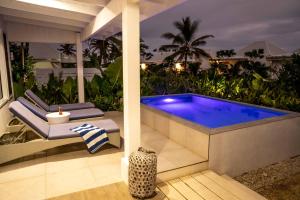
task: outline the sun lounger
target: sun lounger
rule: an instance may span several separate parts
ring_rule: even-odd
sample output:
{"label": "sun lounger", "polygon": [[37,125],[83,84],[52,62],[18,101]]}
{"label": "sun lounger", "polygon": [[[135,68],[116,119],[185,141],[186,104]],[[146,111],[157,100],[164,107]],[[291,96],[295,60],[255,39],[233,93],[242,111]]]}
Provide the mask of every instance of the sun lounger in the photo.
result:
{"label": "sun lounger", "polygon": [[79,134],[70,130],[72,128],[82,125],[83,123],[87,123],[95,126],[100,127],[105,129],[108,135],[109,139],[109,143],[114,146],[120,148],[120,133],[119,128],[115,122],[109,119],[101,120],[97,120],[81,122],[73,122],[62,124],[56,124],[50,125],[41,118],[37,116],[18,101],[15,101],[10,104],[9,109],[14,115],[17,118],[29,127],[32,131],[38,135],[40,139],[36,139],[25,143],[2,145],[0,147],[0,164],[41,151],[68,144],[83,142],[83,141]]}
{"label": "sun lounger", "polygon": [[[92,118],[103,117],[104,115],[103,111],[97,108],[88,108],[90,109],[72,110],[66,111],[70,113],[70,120],[76,120]],[[36,115],[46,121],[47,121],[47,117],[45,116],[49,113],[44,110],[36,106],[24,98],[22,97],[20,97],[16,100],[19,102]]]}
{"label": "sun lounger", "polygon": [[54,105],[50,105],[46,104],[43,100],[30,90],[26,90],[25,92],[25,96],[29,98],[34,104],[48,112],[56,112],[58,111],[58,107],[61,107],[64,111],[75,110],[86,109],[91,108],[95,108],[95,106],[94,104],[90,102],[82,103],[66,104]]}

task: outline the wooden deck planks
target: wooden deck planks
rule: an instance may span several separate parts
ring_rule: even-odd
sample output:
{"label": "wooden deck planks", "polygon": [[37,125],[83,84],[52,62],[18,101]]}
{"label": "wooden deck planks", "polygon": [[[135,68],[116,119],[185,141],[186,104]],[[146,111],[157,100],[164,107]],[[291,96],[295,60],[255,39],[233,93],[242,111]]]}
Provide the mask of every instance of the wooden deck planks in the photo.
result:
{"label": "wooden deck planks", "polygon": [[168,200],[168,199],[164,193],[157,188],[156,187],[155,193],[156,191],[156,195],[154,197],[147,199],[150,200]]}
{"label": "wooden deck planks", "polygon": [[191,188],[203,198],[203,199],[208,200],[222,200],[222,199],[206,187],[199,182],[194,179],[194,178],[190,176],[187,176],[180,179]]}
{"label": "wooden deck planks", "polygon": [[[156,194],[153,198],[149,198],[149,200],[267,200],[265,198],[241,184],[225,175],[221,176],[212,171],[208,170],[203,172],[179,178],[166,182],[158,184],[156,190]],[[60,200],[91,200],[95,199],[118,200],[134,200],[129,193],[128,187],[124,182],[117,183],[96,188],[57,197],[51,199]]]}
{"label": "wooden deck planks", "polygon": [[158,187],[166,196],[169,200],[185,200],[188,198],[183,197],[177,190],[168,183],[160,183],[158,186]]}
{"label": "wooden deck planks", "polygon": [[[233,184],[225,179],[224,177],[220,176],[214,172],[210,170],[209,170],[202,172],[202,174],[209,178],[226,190],[229,191],[240,199],[247,200],[261,200],[265,198],[260,198],[260,196],[258,195],[253,195],[252,191],[249,188],[248,190],[244,189],[241,188],[241,184],[239,185]],[[256,192],[255,194],[257,194]],[[250,191],[252,192],[249,192]]]}
{"label": "wooden deck planks", "polygon": [[193,179],[194,178],[203,185],[205,185],[207,188],[220,197],[225,200],[240,200],[235,195],[230,192],[229,192],[213,181],[204,175],[200,173],[192,175]]}
{"label": "wooden deck planks", "polygon": [[204,200],[200,195],[193,190],[182,181],[180,179],[176,179],[168,182],[180,193],[187,199],[196,200]]}

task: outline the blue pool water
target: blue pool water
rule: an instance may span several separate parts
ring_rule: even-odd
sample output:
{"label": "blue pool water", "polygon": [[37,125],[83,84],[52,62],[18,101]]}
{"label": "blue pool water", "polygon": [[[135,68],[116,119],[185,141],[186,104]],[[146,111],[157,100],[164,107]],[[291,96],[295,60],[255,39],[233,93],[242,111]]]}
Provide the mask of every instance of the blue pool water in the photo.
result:
{"label": "blue pool water", "polygon": [[141,103],[165,112],[182,118],[210,128],[217,128],[227,126],[269,118],[279,116],[286,115],[287,113],[271,110],[272,109],[261,108],[249,105],[245,105],[237,103],[219,100],[207,97],[200,96],[191,94],[183,94],[181,95],[170,95],[164,96],[144,97],[141,99]]}

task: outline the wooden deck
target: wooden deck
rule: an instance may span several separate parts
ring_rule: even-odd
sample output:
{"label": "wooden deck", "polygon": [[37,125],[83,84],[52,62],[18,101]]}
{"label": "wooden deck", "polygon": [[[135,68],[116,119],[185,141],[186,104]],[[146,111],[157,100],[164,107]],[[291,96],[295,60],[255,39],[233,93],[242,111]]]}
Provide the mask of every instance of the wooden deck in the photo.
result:
{"label": "wooden deck", "polygon": [[[253,191],[229,177],[225,175],[221,176],[209,170],[203,172],[194,174],[158,184],[156,191],[156,196],[150,199],[155,200],[265,200],[267,199]],[[54,198],[52,199],[59,200],[69,200],[74,199],[83,200],[87,199],[91,200],[96,199],[115,200],[133,200],[128,191],[127,186],[123,183],[118,183],[110,185],[79,192]]]}

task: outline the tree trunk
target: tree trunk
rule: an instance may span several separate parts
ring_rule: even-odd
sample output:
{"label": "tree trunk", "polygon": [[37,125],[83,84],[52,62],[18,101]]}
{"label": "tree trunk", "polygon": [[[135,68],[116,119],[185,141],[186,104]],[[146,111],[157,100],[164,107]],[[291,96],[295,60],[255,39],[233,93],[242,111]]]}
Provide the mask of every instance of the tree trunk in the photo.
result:
{"label": "tree trunk", "polygon": [[25,44],[21,43],[21,59],[23,70],[25,66],[25,60],[24,49],[24,45]]}
{"label": "tree trunk", "polygon": [[187,54],[185,54],[185,56],[184,60],[185,58],[184,63],[184,67],[186,71],[187,69]]}
{"label": "tree trunk", "polygon": [[103,57],[101,53],[100,52],[99,59],[99,69],[101,73],[102,78],[104,76],[104,72],[102,68],[102,58],[103,60],[102,56]]}

